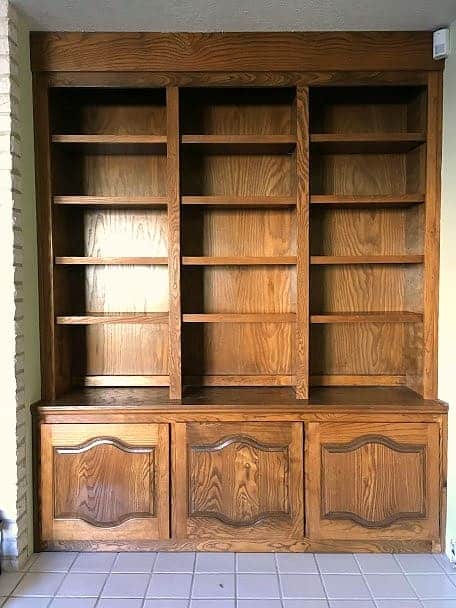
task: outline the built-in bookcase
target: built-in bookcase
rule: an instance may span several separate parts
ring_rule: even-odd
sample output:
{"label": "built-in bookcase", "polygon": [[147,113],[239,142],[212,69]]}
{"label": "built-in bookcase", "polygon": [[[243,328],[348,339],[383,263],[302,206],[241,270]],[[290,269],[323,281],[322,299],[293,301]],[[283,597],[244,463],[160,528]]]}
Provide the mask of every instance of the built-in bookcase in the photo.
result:
{"label": "built-in bookcase", "polygon": [[423,317],[423,282],[427,115],[425,87],[368,87],[268,88],[182,88],[171,97],[166,89],[52,89],[51,104],[52,218],[54,349],[58,394],[77,384],[101,386],[170,385],[176,397],[182,385],[251,386],[298,385],[298,396],[306,398],[308,385],[407,385],[422,393]]}
{"label": "built-in bookcase", "polygon": [[426,131],[426,95],[424,89],[412,87],[358,88],[341,87],[312,90],[310,96],[311,256],[310,306],[312,323],[310,349],[312,382],[316,384],[410,384],[414,389],[417,376],[421,374],[423,303],[423,279]]}

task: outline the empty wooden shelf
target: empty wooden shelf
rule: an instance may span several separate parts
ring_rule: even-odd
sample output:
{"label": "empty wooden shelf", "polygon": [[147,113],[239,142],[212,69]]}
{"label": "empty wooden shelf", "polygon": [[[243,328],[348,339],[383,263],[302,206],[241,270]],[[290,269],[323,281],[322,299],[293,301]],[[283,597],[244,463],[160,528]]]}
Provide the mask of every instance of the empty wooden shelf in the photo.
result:
{"label": "empty wooden shelf", "polygon": [[104,207],[166,207],[167,203],[167,197],[163,196],[90,196],[82,195],[80,196],[54,196],[53,200],[55,205],[74,205]]}
{"label": "empty wooden shelf", "polygon": [[447,405],[437,399],[438,257],[442,62],[433,61],[430,32],[170,34],[171,33],[44,33],[32,35],[35,117],[37,210],[39,237],[42,400],[33,407],[37,474],[37,550],[404,552],[441,552],[444,546]]}

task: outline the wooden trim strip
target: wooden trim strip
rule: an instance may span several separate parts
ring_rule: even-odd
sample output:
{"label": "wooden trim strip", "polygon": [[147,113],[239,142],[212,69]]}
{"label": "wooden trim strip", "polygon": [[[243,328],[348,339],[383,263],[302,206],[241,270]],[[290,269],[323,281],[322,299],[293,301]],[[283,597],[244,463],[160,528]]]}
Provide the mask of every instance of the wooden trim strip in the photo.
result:
{"label": "wooden trim strip", "polygon": [[332,71],[292,72],[288,71],[278,72],[174,72],[126,71],[106,72],[93,72],[83,71],[79,72],[64,71],[43,73],[43,78],[47,78],[49,87],[78,87],[135,88],[176,86],[183,87],[198,87],[215,86],[222,87],[245,86],[280,87],[301,85],[306,86],[322,86],[326,85],[339,86],[368,85],[372,86],[389,85],[399,85],[420,86],[427,85],[428,72],[416,71],[411,72],[401,71],[346,71],[342,72]]}
{"label": "wooden trim strip", "polygon": [[442,127],[443,79],[441,73],[429,74],[427,109],[427,135],[428,139],[426,153],[426,185],[424,261],[423,293],[424,297],[423,352],[423,398],[436,398],[438,385],[437,365],[438,361],[438,334],[439,270],[440,226],[441,157],[442,141]]}
{"label": "wooden trim strip", "polygon": [[183,319],[184,323],[292,323],[296,321],[296,313],[214,313],[212,314],[184,314]]}
{"label": "wooden trim strip", "polygon": [[31,34],[31,62],[33,71],[88,71],[101,72],[131,71],[184,72],[188,71],[207,72],[234,71],[321,71],[443,70],[443,63],[432,59],[432,32],[415,32],[411,31],[395,32],[340,32],[264,32],[202,33],[102,32],[97,33],[67,32],[37,32]]}
{"label": "wooden trim strip", "polygon": [[73,379],[75,384],[87,387],[118,387],[165,386],[169,386],[169,376],[163,375],[118,375],[114,376],[104,375],[92,375]]}
{"label": "wooden trim strip", "polygon": [[298,399],[308,399],[309,377],[309,282],[310,278],[309,255],[309,120],[309,89],[304,87],[298,87],[296,95],[296,129],[297,135],[296,158],[296,181],[297,185],[296,216],[297,243],[296,270],[297,291],[296,298],[296,395]]}
{"label": "wooden trim strip", "polygon": [[47,399],[54,399],[56,395],[56,381],[57,376],[55,352],[56,335],[57,331],[54,324],[55,311],[54,300],[53,236],[51,166],[49,110],[49,101],[48,88],[45,76],[36,73],[33,79],[34,119],[35,129],[36,185],[38,240],[38,264],[40,308],[40,342],[42,389],[42,398]]}
{"label": "wooden trim strip", "polygon": [[406,375],[345,375],[328,374],[324,375],[310,375],[310,385],[313,386],[402,386],[406,384]]}
{"label": "wooden trim strip", "polygon": [[193,375],[184,377],[184,384],[192,386],[211,386],[215,387],[232,386],[292,386],[295,382],[295,377],[292,375]]}
{"label": "wooden trim strip", "polygon": [[179,400],[182,396],[182,386],[181,353],[182,343],[181,292],[181,228],[180,173],[179,116],[179,91],[177,87],[167,87],[167,136],[168,144],[167,149],[168,227],[168,262],[169,284],[169,320],[168,324],[169,336],[169,346],[168,353],[170,398]]}

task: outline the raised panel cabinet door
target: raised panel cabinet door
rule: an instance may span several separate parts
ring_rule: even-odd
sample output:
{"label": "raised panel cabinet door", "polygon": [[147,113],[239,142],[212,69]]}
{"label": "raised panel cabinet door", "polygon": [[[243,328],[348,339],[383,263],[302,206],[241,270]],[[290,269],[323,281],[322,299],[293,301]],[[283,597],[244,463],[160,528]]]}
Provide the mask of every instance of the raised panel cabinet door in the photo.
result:
{"label": "raised panel cabinet door", "polygon": [[303,440],[301,423],[260,423],[239,422],[235,423],[196,423],[175,425],[175,471],[176,479],[174,501],[175,505],[174,518],[177,534],[180,538],[249,540],[277,541],[303,537],[304,529],[303,498]]}
{"label": "raised panel cabinet door", "polygon": [[77,424],[44,424],[40,426],[41,446],[41,468],[40,491],[42,522],[41,536],[43,541],[129,541],[169,538],[169,452],[168,425],[162,424]]}
{"label": "raised panel cabinet door", "polygon": [[307,510],[308,535],[313,539],[419,539],[439,542],[440,480],[440,456],[439,425],[435,423],[354,423],[350,424],[342,423],[310,423],[306,432],[308,458],[306,466],[308,471]]}

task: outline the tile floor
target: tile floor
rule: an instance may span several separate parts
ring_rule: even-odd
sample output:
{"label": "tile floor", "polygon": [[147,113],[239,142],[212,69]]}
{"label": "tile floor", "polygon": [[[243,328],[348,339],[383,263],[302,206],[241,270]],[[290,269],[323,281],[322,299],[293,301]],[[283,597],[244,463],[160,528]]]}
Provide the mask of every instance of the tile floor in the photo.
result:
{"label": "tile floor", "polygon": [[34,556],[22,572],[5,572],[0,577],[0,605],[4,608],[456,608],[456,571],[445,557],[440,555],[338,554],[280,554],[184,553],[42,553]]}

